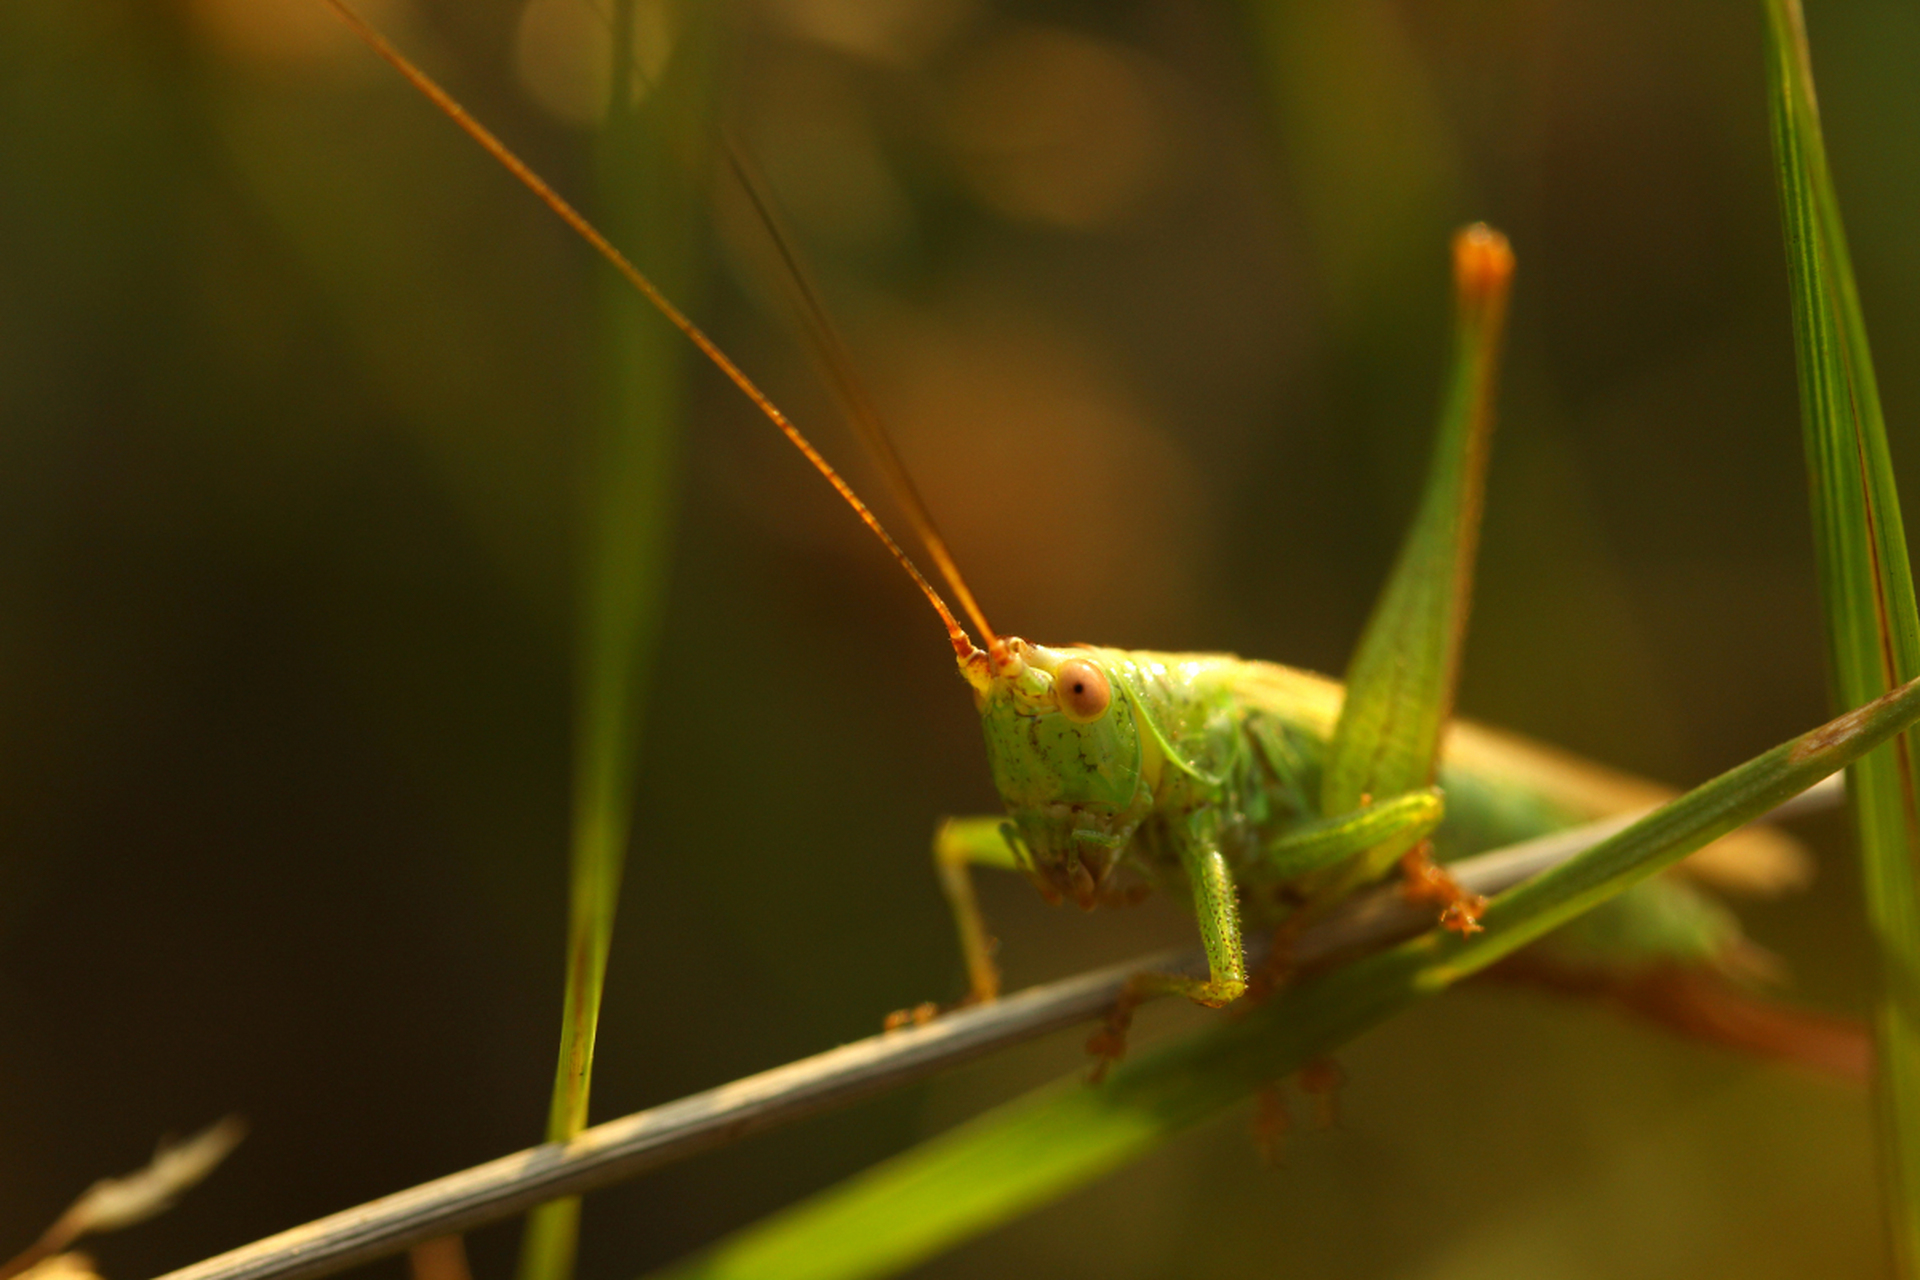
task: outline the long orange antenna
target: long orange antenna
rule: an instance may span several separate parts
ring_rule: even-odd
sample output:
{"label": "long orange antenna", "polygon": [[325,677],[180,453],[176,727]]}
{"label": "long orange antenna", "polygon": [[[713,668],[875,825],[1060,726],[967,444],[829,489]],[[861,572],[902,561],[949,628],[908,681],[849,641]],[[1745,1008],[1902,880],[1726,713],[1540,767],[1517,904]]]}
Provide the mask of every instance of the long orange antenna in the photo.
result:
{"label": "long orange antenna", "polygon": [[736,179],[745,192],[782,263],[815,348],[845,412],[875,456],[923,545],[965,612],[979,630],[989,652],[997,651],[998,641],[935,524],[929,508],[900,457],[888,430],[855,372],[851,357],[779,220],[762,183],[739,147],[727,138],[724,149]]}
{"label": "long orange antenna", "polygon": [[[978,651],[941,596],[849,485],[784,413],[709,337],[656,288],[653,282],[566,200],[442,88],[342,0],[325,0],[347,27],[565,222],[637,289],[721,371],[785,435],[875,534],[926,596],[944,623],[957,656],[964,661]],[[985,623],[955,572],[952,578],[976,621],[986,633]],[[944,571],[950,562],[943,543],[929,542]],[[989,653],[998,648],[997,640],[987,631]]]}

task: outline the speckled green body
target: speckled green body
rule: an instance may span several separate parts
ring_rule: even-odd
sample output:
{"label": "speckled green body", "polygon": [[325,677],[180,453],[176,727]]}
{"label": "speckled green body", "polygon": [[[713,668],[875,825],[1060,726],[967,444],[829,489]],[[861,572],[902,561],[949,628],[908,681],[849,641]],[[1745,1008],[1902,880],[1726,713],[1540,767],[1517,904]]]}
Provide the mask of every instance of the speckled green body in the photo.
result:
{"label": "speckled green body", "polygon": [[[1058,651],[1020,644],[1025,670],[1019,678],[977,692],[992,773],[1019,838],[1021,861],[1042,892],[1093,906],[1136,880],[1207,909],[1192,880],[1189,845],[1198,837],[1218,849],[1238,908],[1249,924],[1274,924],[1298,908],[1351,889],[1352,879],[1321,872],[1276,878],[1269,863],[1277,841],[1319,819],[1320,771],[1343,696],[1339,683],[1306,672],[1231,656],[1085,648]],[[1449,860],[1659,800],[1663,791],[1506,735],[1460,722],[1447,736],[1437,777],[1446,815],[1432,837],[1439,860]],[[1594,938],[1631,939],[1636,956],[1594,954],[1594,960],[1714,959],[1739,937],[1730,914],[1682,877],[1662,877],[1625,896],[1583,930]],[[1050,686],[1051,673],[1064,661],[1096,663],[1111,684],[1111,704],[1099,718],[1082,724],[1060,711]]]}

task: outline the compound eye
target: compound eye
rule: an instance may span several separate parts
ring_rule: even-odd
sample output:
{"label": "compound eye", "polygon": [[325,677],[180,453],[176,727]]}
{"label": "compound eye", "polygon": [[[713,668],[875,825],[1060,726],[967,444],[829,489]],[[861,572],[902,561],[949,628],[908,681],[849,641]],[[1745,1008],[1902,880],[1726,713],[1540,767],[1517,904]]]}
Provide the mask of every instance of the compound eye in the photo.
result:
{"label": "compound eye", "polygon": [[1099,719],[1108,709],[1111,699],[1109,682],[1103,671],[1092,662],[1081,659],[1070,659],[1059,666],[1054,675],[1053,687],[1060,709],[1069,719],[1084,723]]}

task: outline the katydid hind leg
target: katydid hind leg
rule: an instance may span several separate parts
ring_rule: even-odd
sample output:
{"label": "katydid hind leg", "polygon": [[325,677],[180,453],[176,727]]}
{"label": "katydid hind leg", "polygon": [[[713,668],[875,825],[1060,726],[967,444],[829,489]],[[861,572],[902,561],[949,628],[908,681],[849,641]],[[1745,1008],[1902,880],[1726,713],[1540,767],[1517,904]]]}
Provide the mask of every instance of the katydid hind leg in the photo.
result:
{"label": "katydid hind leg", "polygon": [[1303,1066],[1296,1076],[1300,1089],[1313,1103],[1318,1124],[1324,1129],[1339,1128],[1338,1095],[1346,1080],[1345,1073],[1331,1057],[1321,1056]]}
{"label": "katydid hind leg", "polygon": [[1241,880],[1250,885],[1282,883],[1313,873],[1344,867],[1365,856],[1374,877],[1423,840],[1442,822],[1445,811],[1444,799],[1437,788],[1424,788],[1335,815],[1298,824],[1267,843],[1258,856],[1242,869]]}
{"label": "katydid hind leg", "polygon": [[1280,1081],[1271,1081],[1256,1089],[1254,1114],[1250,1128],[1250,1135],[1263,1164],[1270,1168],[1277,1168],[1281,1165],[1285,1139],[1291,1127],[1291,1118]]}
{"label": "katydid hind leg", "polygon": [[[1424,492],[1395,565],[1349,663],[1342,707],[1329,744],[1321,782],[1320,811],[1336,815],[1359,807],[1367,795],[1397,796],[1433,784],[1442,732],[1451,713],[1469,608],[1493,412],[1494,374],[1513,259],[1503,236],[1480,225],[1458,235],[1454,251],[1457,320],[1453,360]],[[1392,863],[1390,858],[1373,873],[1383,873]],[[1357,887],[1358,876],[1339,887]]]}
{"label": "katydid hind leg", "polygon": [[1399,856],[1405,896],[1411,901],[1440,907],[1439,922],[1443,928],[1464,936],[1483,931],[1479,921],[1489,904],[1485,897],[1467,891],[1433,858],[1431,842],[1422,840]]}

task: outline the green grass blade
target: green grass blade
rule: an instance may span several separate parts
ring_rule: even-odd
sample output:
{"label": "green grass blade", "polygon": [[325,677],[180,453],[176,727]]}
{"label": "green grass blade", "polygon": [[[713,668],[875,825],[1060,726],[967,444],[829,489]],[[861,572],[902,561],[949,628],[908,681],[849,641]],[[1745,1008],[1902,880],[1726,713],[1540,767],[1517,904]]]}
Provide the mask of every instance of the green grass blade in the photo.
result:
{"label": "green grass blade", "polygon": [[[1861,702],[1920,672],[1920,624],[1877,388],[1838,205],[1827,165],[1799,0],[1765,0],[1768,85],[1790,275],[1812,509],[1835,697],[1842,706]],[[1920,962],[1920,898],[1913,871],[1920,848],[1919,779],[1912,734],[1855,765],[1849,792],[1864,863],[1867,905],[1879,954],[1881,981],[1876,1013],[1877,1095],[1889,1222],[1901,1275],[1920,1275]]]}
{"label": "green grass blade", "polygon": [[[631,802],[646,694],[661,612],[666,560],[674,512],[675,459],[686,345],[624,280],[602,271],[599,432],[589,455],[576,667],[569,930],[561,1044],[546,1133],[547,1141],[566,1141],[586,1127],[599,1012],[624,863],[631,835]],[[618,0],[612,11],[612,84],[634,87],[612,95],[599,155],[602,217],[611,236],[648,261],[666,292],[684,300],[690,293],[693,208],[681,166],[669,152],[668,129],[694,116],[698,88],[684,52],[652,93],[636,73],[636,0]],[[577,1197],[542,1205],[530,1214],[520,1256],[520,1280],[565,1280],[573,1271],[580,1207]]]}
{"label": "green grass blade", "polygon": [[1361,807],[1363,796],[1391,797],[1432,783],[1441,731],[1451,711],[1470,601],[1493,412],[1495,373],[1513,258],[1504,238],[1480,225],[1462,231],[1455,239],[1456,329],[1452,365],[1425,489],[1416,516],[1347,671],[1347,695],[1331,744],[1322,787],[1322,812],[1335,815]]}
{"label": "green grass blade", "polygon": [[1165,1139],[1337,1047],[1402,1009],[1501,959],[1847,764],[1920,717],[1920,680],[1870,706],[1841,717],[1720,776],[1562,866],[1496,897],[1483,918],[1485,932],[1469,938],[1438,930],[1284,992],[1251,1015],[1125,1064],[1098,1088],[1071,1077],[1009,1103],[747,1230],[660,1275],[680,1280],[847,1280],[893,1273],[1034,1209],[1152,1149]]}

